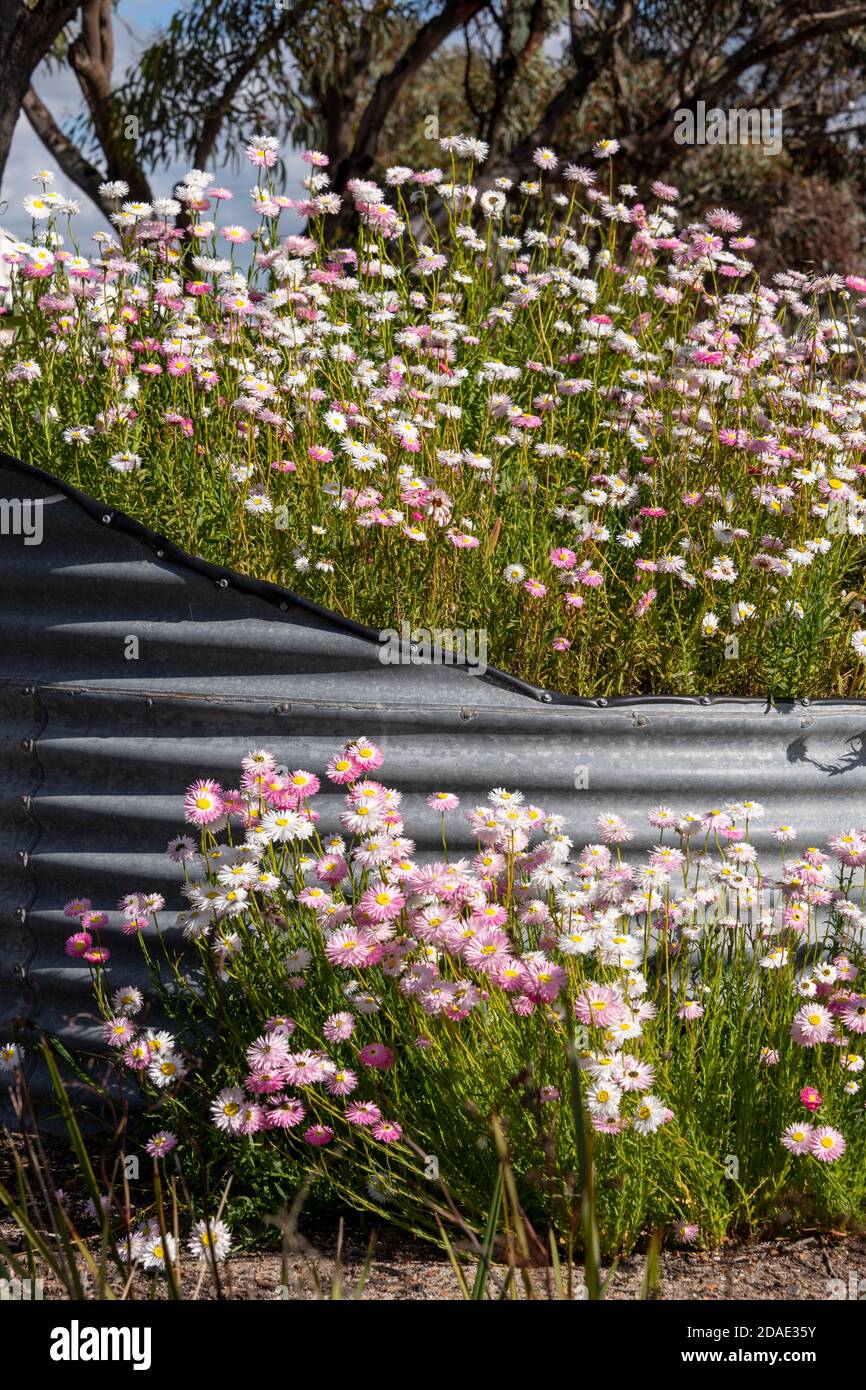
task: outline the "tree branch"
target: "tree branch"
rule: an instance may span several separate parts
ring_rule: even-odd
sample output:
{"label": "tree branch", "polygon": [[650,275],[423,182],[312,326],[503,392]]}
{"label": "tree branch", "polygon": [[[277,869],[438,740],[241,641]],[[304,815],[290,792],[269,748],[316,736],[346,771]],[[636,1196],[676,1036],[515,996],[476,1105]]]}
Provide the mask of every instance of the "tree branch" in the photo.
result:
{"label": "tree branch", "polygon": [[510,49],[510,25],[503,31],[502,46],[509,45],[509,51],[497,67],[495,96],[487,127],[487,141],[489,145],[489,159],[495,162],[500,149],[507,106],[516,82],[530,60],[541,47],[547,34],[547,19],[544,0],[535,0],[530,17],[527,40],[522,49],[515,53]]}
{"label": "tree branch", "polygon": [[515,148],[508,160],[509,167],[520,168],[526,164],[535,148],[551,143],[560,124],[586,94],[609,60],[620,35],[631,22],[634,11],[634,0],[620,0],[617,9],[601,36],[594,52],[589,53],[582,47],[572,53],[577,70],[551,100],[536,126]]}
{"label": "tree branch", "polygon": [[113,49],[111,0],[86,0],[82,7],[82,30],[69,48],[69,61],[76,75],[88,108],[97,140],[105,155],[108,179],[121,179],[127,183],[133,198],[149,202],[152,196],[148,181],[135,154],[134,141],[121,131],[117,106],[112,90],[112,65]]}
{"label": "tree branch", "polygon": [[31,85],[28,89],[23,102],[23,109],[33,130],[68,178],[108,216],[114,210],[113,205],[103,200],[99,193],[99,185],[104,181],[104,175],[90,163],[75,144],[64,134],[55,121],[51,113]]}
{"label": "tree branch", "polygon": [[313,0],[301,0],[290,12],[283,13],[278,23],[265,31],[243,61],[227,80],[215,100],[208,108],[194,152],[193,160],[195,167],[204,168],[213,153],[223,122],[231,111],[233,101],[245,81],[255,70],[264,57],[311,6]]}
{"label": "tree branch", "polygon": [[0,177],[4,171],[20,109],[34,70],[50,49],[55,40],[74,16],[78,6],[78,0],[44,0],[35,8],[27,4],[5,0],[0,6],[0,69],[4,77],[0,89]]}
{"label": "tree branch", "polygon": [[455,30],[463,26],[488,4],[488,0],[446,0],[442,10],[421,27],[402,56],[386,75],[380,77],[360,120],[352,149],[336,172],[336,183],[340,187],[352,173],[366,173],[372,165],[385,119],[407,83]]}
{"label": "tree branch", "polygon": [[[796,14],[796,0],[781,0],[763,17],[750,36],[713,71],[705,70],[692,79],[687,94],[679,93],[675,98],[680,109],[694,109],[699,98],[710,106],[733,88],[738,79],[751,68],[763,67],[786,54],[826,36],[866,25],[866,3],[853,4],[820,13]],[[632,22],[635,0],[620,0],[617,11],[604,31],[594,52],[589,55],[582,47],[573,54],[577,70],[550,101],[534,130],[519,143],[507,160],[499,161],[497,173],[524,166],[536,146],[553,142],[557,129],[601,74],[616,48],[620,34]],[[621,145],[630,154],[651,162],[673,137],[675,121],[673,112],[667,110],[643,128],[621,136]],[[783,24],[788,28],[780,37],[773,38]],[[683,60],[679,61],[681,81]]]}
{"label": "tree branch", "polygon": [[[680,109],[695,109],[699,99],[709,107],[730,91],[737,79],[751,68],[764,66],[794,49],[826,36],[866,24],[866,3],[816,16],[802,16],[803,23],[810,21],[807,28],[796,22],[793,31],[778,39],[764,40],[765,29],[748,41],[722,65],[715,74],[701,81],[700,90],[693,86],[689,97],[680,103]],[[672,138],[675,127],[675,114],[666,111],[644,129],[623,137],[622,146],[631,154],[645,157]],[[780,12],[789,9],[789,4],[779,5]]]}

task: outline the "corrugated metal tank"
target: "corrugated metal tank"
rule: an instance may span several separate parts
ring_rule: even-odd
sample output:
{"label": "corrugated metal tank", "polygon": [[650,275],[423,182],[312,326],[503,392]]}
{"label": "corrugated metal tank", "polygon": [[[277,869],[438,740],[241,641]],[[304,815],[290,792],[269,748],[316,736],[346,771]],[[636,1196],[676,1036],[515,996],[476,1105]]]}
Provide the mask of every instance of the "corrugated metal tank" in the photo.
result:
{"label": "corrugated metal tank", "polygon": [[[596,838],[595,815],[613,809],[630,819],[638,833],[630,849],[639,852],[652,842],[644,812],[659,801],[700,812],[718,801],[750,796],[767,806],[766,826],[789,819],[800,833],[799,843],[821,843],[833,830],[866,824],[866,702],[802,701],[771,709],[759,700],[672,698],[586,701],[543,692],[493,671],[482,676],[449,665],[382,665],[379,636],[272,585],[262,584],[186,556],[133,521],[37,470],[0,455],[0,672],[0,1036],[28,1036],[24,1020],[76,1042],[96,1038],[87,969],[63,955],[65,900],[82,893],[107,910],[127,891],[159,890],[177,906],[177,872],[161,853],[168,838],[182,828],[182,794],[193,777],[211,774],[234,785],[241,756],[252,746],[268,746],[286,765],[319,771],[342,742],[363,733],[385,748],[384,778],[403,792],[407,827],[422,853],[436,850],[440,819],[424,805],[429,790],[448,788],[472,805],[497,784],[520,789],[548,810],[561,813],[578,845]],[[116,916],[108,933],[115,984],[141,977],[137,945],[119,934]],[[42,543],[12,533],[17,503],[42,502]],[[320,801],[325,829],[336,828],[341,795],[327,784]],[[468,850],[471,839],[455,820],[448,847]]]}

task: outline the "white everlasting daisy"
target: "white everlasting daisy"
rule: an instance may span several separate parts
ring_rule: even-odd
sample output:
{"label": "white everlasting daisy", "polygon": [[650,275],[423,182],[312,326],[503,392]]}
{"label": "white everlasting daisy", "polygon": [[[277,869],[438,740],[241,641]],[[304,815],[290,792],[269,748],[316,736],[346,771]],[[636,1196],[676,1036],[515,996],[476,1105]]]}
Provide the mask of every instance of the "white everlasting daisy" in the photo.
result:
{"label": "white everlasting daisy", "polygon": [[212,1219],[208,1221],[200,1220],[195,1223],[188,1241],[188,1249],[193,1256],[200,1260],[214,1260],[221,1262],[227,1258],[232,1244],[231,1234],[227,1225],[221,1220]]}
{"label": "white everlasting daisy", "polygon": [[177,1246],[173,1236],[167,1233],[164,1237],[160,1233],[151,1237],[145,1244],[141,1258],[144,1268],[162,1270],[166,1268],[166,1262],[173,1264],[176,1258]]}
{"label": "white everlasting daisy", "polygon": [[290,810],[277,810],[266,813],[256,833],[263,839],[278,842],[288,842],[307,839],[313,834],[313,825],[305,816]]}

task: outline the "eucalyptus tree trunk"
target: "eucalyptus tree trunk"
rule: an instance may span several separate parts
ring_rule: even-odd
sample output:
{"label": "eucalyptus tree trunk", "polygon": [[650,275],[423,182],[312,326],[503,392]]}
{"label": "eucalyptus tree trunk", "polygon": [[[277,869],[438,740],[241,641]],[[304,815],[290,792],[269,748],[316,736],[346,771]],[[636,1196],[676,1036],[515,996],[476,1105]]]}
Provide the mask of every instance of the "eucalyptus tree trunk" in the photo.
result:
{"label": "eucalyptus tree trunk", "polygon": [[15,127],[29,87],[32,73],[79,7],[78,0],[3,0],[0,4],[0,100],[0,178],[7,163]]}

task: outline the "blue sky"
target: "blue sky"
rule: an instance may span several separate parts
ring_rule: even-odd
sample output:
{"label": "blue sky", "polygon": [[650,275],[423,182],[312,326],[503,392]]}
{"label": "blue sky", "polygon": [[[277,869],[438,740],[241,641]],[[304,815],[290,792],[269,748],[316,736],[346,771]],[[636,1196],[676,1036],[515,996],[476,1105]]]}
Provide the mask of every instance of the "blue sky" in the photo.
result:
{"label": "blue sky", "polygon": [[[81,200],[82,210],[74,223],[77,237],[86,255],[92,232],[109,227],[97,209],[62,173],[22,115],[17,125],[10,155],[0,187],[0,226],[18,236],[30,237],[32,221],[22,208],[22,198],[37,190],[30,180],[36,167],[52,169],[56,178],[55,188]],[[114,79],[117,83],[154,34],[180,9],[195,0],[119,0],[114,19],[115,44]],[[82,111],[83,103],[76,79],[71,71],[49,74],[38,68],[32,83],[62,128]],[[246,222],[249,205],[245,195],[255,181],[252,169],[244,168],[238,172],[213,170],[220,173],[219,182],[232,189],[236,196],[234,220]],[[165,167],[150,176],[154,194],[170,194],[173,182],[185,171],[186,164]],[[299,160],[293,169],[290,164],[293,185],[285,191],[296,197],[300,190],[296,181],[302,167]],[[291,230],[284,216],[285,230]]]}

